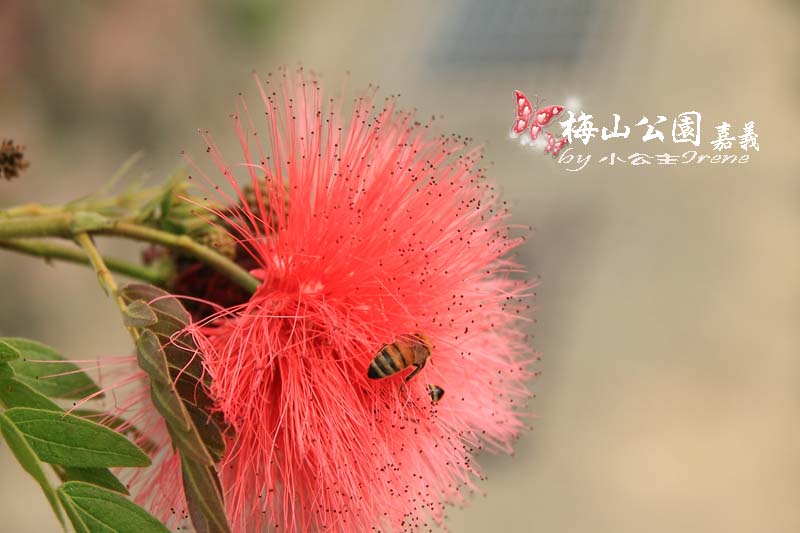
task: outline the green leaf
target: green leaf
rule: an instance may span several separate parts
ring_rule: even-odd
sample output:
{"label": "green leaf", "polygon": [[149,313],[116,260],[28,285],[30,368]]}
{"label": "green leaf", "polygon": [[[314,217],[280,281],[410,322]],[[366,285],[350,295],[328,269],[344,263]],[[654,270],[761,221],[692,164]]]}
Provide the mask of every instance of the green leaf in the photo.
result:
{"label": "green leaf", "polygon": [[151,398],[155,407],[165,420],[175,445],[181,452],[206,465],[212,465],[214,461],[193,421],[186,405],[176,389],[167,366],[166,357],[156,334],[146,329],[141,331],[138,344],[139,366],[149,374],[151,381]]}
{"label": "green leaf", "polygon": [[152,398],[155,406],[165,419],[170,436],[174,446],[180,451],[181,455],[188,457],[205,465],[213,465],[214,461],[192,420],[187,407],[175,394],[172,390],[156,387],[152,387]]}
{"label": "green leaf", "polygon": [[123,316],[123,320],[126,326],[138,328],[150,326],[154,325],[158,321],[158,317],[151,307],[144,300],[134,300],[128,304],[124,310]]}
{"label": "green leaf", "polygon": [[154,384],[168,385],[171,381],[166,358],[157,335],[148,329],[141,331],[137,344],[137,360],[140,368],[146,372]]}
{"label": "green leaf", "polygon": [[[61,503],[65,510],[68,517],[74,528],[76,533],[96,533],[90,529],[88,524],[84,520],[82,516],[78,513],[77,509],[72,502],[63,497],[60,492],[56,492]],[[103,532],[109,531],[107,529],[104,528],[96,530]]]}
{"label": "green leaf", "polygon": [[190,315],[175,297],[155,287],[142,284],[128,284],[118,292],[126,302],[145,301],[157,316],[157,322],[139,329],[140,334],[137,344],[137,354],[139,365],[150,377],[151,399],[158,412],[163,416],[174,447],[178,450],[181,458],[184,488],[193,525],[198,532],[216,533],[229,531],[222,492],[214,464],[222,456],[225,446],[224,437],[219,425],[210,415],[212,404],[205,385],[208,379],[204,372],[193,341],[189,335],[177,336],[190,322]]}
{"label": "green leaf", "polygon": [[190,322],[191,318],[187,311],[175,296],[152,285],[140,283],[129,283],[122,286],[119,291],[120,296],[128,303],[137,300],[142,300],[148,303],[148,304],[159,317],[159,320],[171,319],[168,322],[178,325],[179,329]]}
{"label": "green leaf", "polygon": [[75,529],[80,532],[139,533],[169,533],[168,529],[155,518],[141,508],[120,495],[100,487],[77,481],[72,481],[63,484],[58,490],[58,496],[68,513]]}
{"label": "green leaf", "polygon": [[21,356],[18,350],[11,345],[7,343],[2,339],[0,339],[0,362],[4,362],[14,360],[20,358]]}
{"label": "green leaf", "polygon": [[0,363],[0,378],[7,378],[14,377],[15,373],[13,369],[6,363]]}
{"label": "green leaf", "polygon": [[63,467],[54,464],[54,468],[60,479],[65,482],[72,481],[80,481],[93,484],[126,495],[130,494],[128,490],[108,469],[101,468]]}
{"label": "green leaf", "polygon": [[14,377],[0,377],[0,401],[6,408],[21,407],[26,407],[57,411],[61,410],[61,408],[45,396],[36,391],[25,383],[20,381]]}
{"label": "green leaf", "polygon": [[215,463],[219,461],[224,453],[225,449],[225,443],[222,432],[217,424],[211,416],[206,412],[197,407],[192,404],[186,403],[186,406],[197,430],[206,448],[211,455]]}
{"label": "green leaf", "polygon": [[195,529],[200,533],[221,533],[230,531],[227,521],[221,487],[215,470],[213,466],[204,466],[182,456],[182,466],[183,484],[189,512]]}
{"label": "green leaf", "polygon": [[97,423],[57,411],[16,407],[8,410],[6,414],[25,437],[39,458],[43,461],[64,466],[87,467],[141,466],[148,466],[150,461],[146,454],[123,436]]}
{"label": "green leaf", "polygon": [[160,203],[161,218],[164,219],[168,217],[170,209],[173,203],[173,199],[175,192],[176,184],[170,184],[170,186],[166,187]]}
{"label": "green leaf", "polygon": [[27,339],[6,337],[0,339],[4,343],[19,352],[20,358],[8,363],[14,370],[18,379],[44,395],[53,398],[80,399],[100,391],[92,380],[73,363],[66,361],[64,357],[51,348],[41,343]]}
{"label": "green leaf", "polygon": [[8,445],[22,467],[27,472],[35,479],[42,489],[50,505],[60,522],[64,523],[63,516],[56,495],[55,491],[48,481],[41,464],[34,451],[28,443],[25,437],[5,413],[0,412],[0,430]]}
{"label": "green leaf", "polygon": [[[29,387],[13,378],[0,378],[0,401],[6,408],[21,407],[27,407],[62,412],[61,408],[50,400]],[[62,467],[58,465],[52,465],[62,481],[76,480],[90,482],[126,494],[128,493],[124,485],[108,470],[104,468],[94,468]],[[76,415],[81,415],[76,411],[72,411]]]}
{"label": "green leaf", "polygon": [[100,423],[104,426],[135,440],[142,449],[148,452],[156,449],[155,443],[151,439],[147,438],[141,430],[121,417],[116,416],[108,412],[91,409],[74,409],[69,412],[76,416]]}
{"label": "green leaf", "polygon": [[210,386],[210,376],[204,371],[199,353],[193,341],[189,336],[185,335],[178,337],[174,337],[159,335],[159,339],[161,342],[173,380],[178,374],[185,375],[187,374],[198,380]]}
{"label": "green leaf", "polygon": [[[197,349],[190,335],[175,336],[190,323],[191,317],[179,300],[172,295],[154,286],[140,283],[130,283],[123,286],[119,292],[120,296],[132,306],[138,302],[145,302],[149,309],[156,315],[157,321],[147,325],[137,326],[144,330],[152,331],[156,337],[166,360],[166,364],[182,373],[188,373],[199,380],[208,380],[208,376],[204,376],[202,365],[198,356]],[[159,363],[156,368],[149,369],[158,371],[158,379],[166,378]],[[154,350],[155,341],[148,339],[149,351]]]}

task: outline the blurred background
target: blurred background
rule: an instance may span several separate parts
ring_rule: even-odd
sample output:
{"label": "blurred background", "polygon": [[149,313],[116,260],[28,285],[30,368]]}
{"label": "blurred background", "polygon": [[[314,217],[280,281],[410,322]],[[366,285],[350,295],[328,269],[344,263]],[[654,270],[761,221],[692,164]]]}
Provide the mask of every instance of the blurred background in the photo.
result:
{"label": "blurred background", "polygon": [[[798,40],[799,3],[787,0],[691,2],[464,0],[390,2],[188,2],[56,2],[4,0],[0,2],[0,134],[26,145],[31,167],[21,179],[0,183],[0,207],[29,201],[62,202],[95,190],[134,152],[144,150],[143,168],[157,180],[177,167],[181,148],[197,156],[204,150],[195,128],[210,128],[224,145],[235,140],[227,119],[237,92],[256,93],[249,72],[300,63],[322,75],[323,84],[336,89],[348,70],[354,89],[373,81],[424,116],[444,114],[446,128],[485,143],[495,179],[514,208],[515,222],[536,228],[520,254],[532,273],[541,277],[533,345],[545,354],[534,389],[535,429],[519,441],[515,457],[479,457],[489,479],[467,509],[451,509],[448,524],[453,532],[800,532],[800,470],[799,205],[797,132],[800,79]],[[611,126],[614,112],[631,126],[643,115],[672,117],[685,110],[703,113],[703,151],[709,152],[713,125],[727,120],[736,136],[744,122],[754,120],[761,148],[746,165],[613,166],[590,164],[581,172],[567,172],[552,159],[507,138],[514,111],[513,88],[544,97],[552,104],[576,98],[598,126]],[[31,336],[75,357],[126,354],[131,348],[118,316],[88,270],[0,252],[0,335]],[[0,449],[3,532],[58,531],[41,493],[5,449]],[[603,144],[596,140],[586,149],[596,160],[613,146],[630,153],[649,146]],[[130,254],[124,243],[102,242],[104,251]]]}

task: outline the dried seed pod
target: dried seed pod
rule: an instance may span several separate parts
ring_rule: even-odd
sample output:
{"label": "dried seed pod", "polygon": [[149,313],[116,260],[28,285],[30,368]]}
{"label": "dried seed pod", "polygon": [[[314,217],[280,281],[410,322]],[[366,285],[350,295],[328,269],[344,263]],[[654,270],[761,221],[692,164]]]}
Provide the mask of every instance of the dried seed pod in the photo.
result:
{"label": "dried seed pod", "polygon": [[16,177],[29,166],[29,162],[24,159],[24,153],[25,147],[21,145],[15,145],[14,141],[10,139],[4,139],[0,145],[0,174],[8,180]]}

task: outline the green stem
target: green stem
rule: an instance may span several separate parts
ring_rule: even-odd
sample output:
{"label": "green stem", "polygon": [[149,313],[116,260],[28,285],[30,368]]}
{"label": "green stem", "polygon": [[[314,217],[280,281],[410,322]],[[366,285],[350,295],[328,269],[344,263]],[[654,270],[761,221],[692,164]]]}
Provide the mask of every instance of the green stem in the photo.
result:
{"label": "green stem", "polygon": [[103,258],[97,249],[88,233],[82,232],[75,235],[75,240],[86,253],[89,262],[95,271],[101,286],[108,293],[112,294],[121,303],[121,309],[125,308],[124,302],[117,296],[118,290],[118,286]]}
{"label": "green stem", "polygon": [[[127,309],[127,305],[119,292],[119,288],[109,269],[106,265],[102,256],[97,249],[90,235],[85,232],[81,232],[75,235],[75,240],[85,252],[89,262],[97,274],[98,280],[102,288],[108,293],[112,295],[120,311],[124,315]],[[138,347],[138,343],[140,336],[138,330],[132,327],[127,328],[134,342]]]}
{"label": "green stem", "polygon": [[15,207],[4,209],[0,211],[0,215],[12,217],[25,216],[35,216],[60,212],[60,208],[33,203],[26,204]]}
{"label": "green stem", "polygon": [[99,229],[94,233],[128,237],[133,239],[162,245],[172,249],[179,250],[192,256],[215,269],[251,293],[255,291],[261,283],[248,272],[233,261],[211,249],[198,243],[185,235],[177,235],[149,227],[127,222],[119,221],[110,228]]}
{"label": "green stem", "polygon": [[61,213],[47,214],[36,216],[17,216],[8,218],[4,217],[0,218],[0,239],[7,239],[31,237],[71,237],[74,220],[74,213],[66,212]]}
{"label": "green stem", "polygon": [[127,237],[137,240],[158,244],[181,251],[196,258],[215,269],[252,294],[259,285],[259,281],[233,261],[211,249],[196,242],[186,235],[178,235],[134,223],[113,220],[93,212],[68,212],[48,213],[38,216],[0,216],[0,240],[16,239],[27,237],[59,237],[70,238],[82,232]]}
{"label": "green stem", "polygon": [[[56,259],[79,264],[90,264],[87,255],[81,251],[36,239],[17,239],[13,240],[0,240],[0,248],[11,250],[37,257],[48,259]],[[143,266],[112,258],[105,257],[104,262],[111,271],[158,286],[164,286],[168,277],[156,269]]]}

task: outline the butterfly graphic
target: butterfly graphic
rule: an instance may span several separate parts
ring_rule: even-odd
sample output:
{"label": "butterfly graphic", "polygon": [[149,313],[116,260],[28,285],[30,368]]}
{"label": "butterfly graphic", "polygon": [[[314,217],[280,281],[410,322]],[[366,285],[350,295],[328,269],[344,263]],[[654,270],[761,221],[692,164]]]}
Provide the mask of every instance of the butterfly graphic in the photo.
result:
{"label": "butterfly graphic", "polygon": [[[523,134],[528,129],[531,140],[536,140],[539,134],[557,117],[565,110],[564,106],[556,105],[538,108],[539,104],[538,100],[535,108],[530,101],[521,91],[515,90],[514,95],[517,106],[516,118],[512,127],[513,133],[517,135]],[[549,153],[552,151],[555,157],[562,147],[569,142],[565,137],[556,141],[550,139],[551,135],[548,132],[548,145],[544,152]]]}
{"label": "butterfly graphic", "polygon": [[549,132],[545,132],[548,140],[547,145],[545,148],[545,153],[552,153],[553,157],[557,157],[559,152],[563,147],[565,145],[569,143],[569,139],[563,138],[555,141],[555,137]]}

